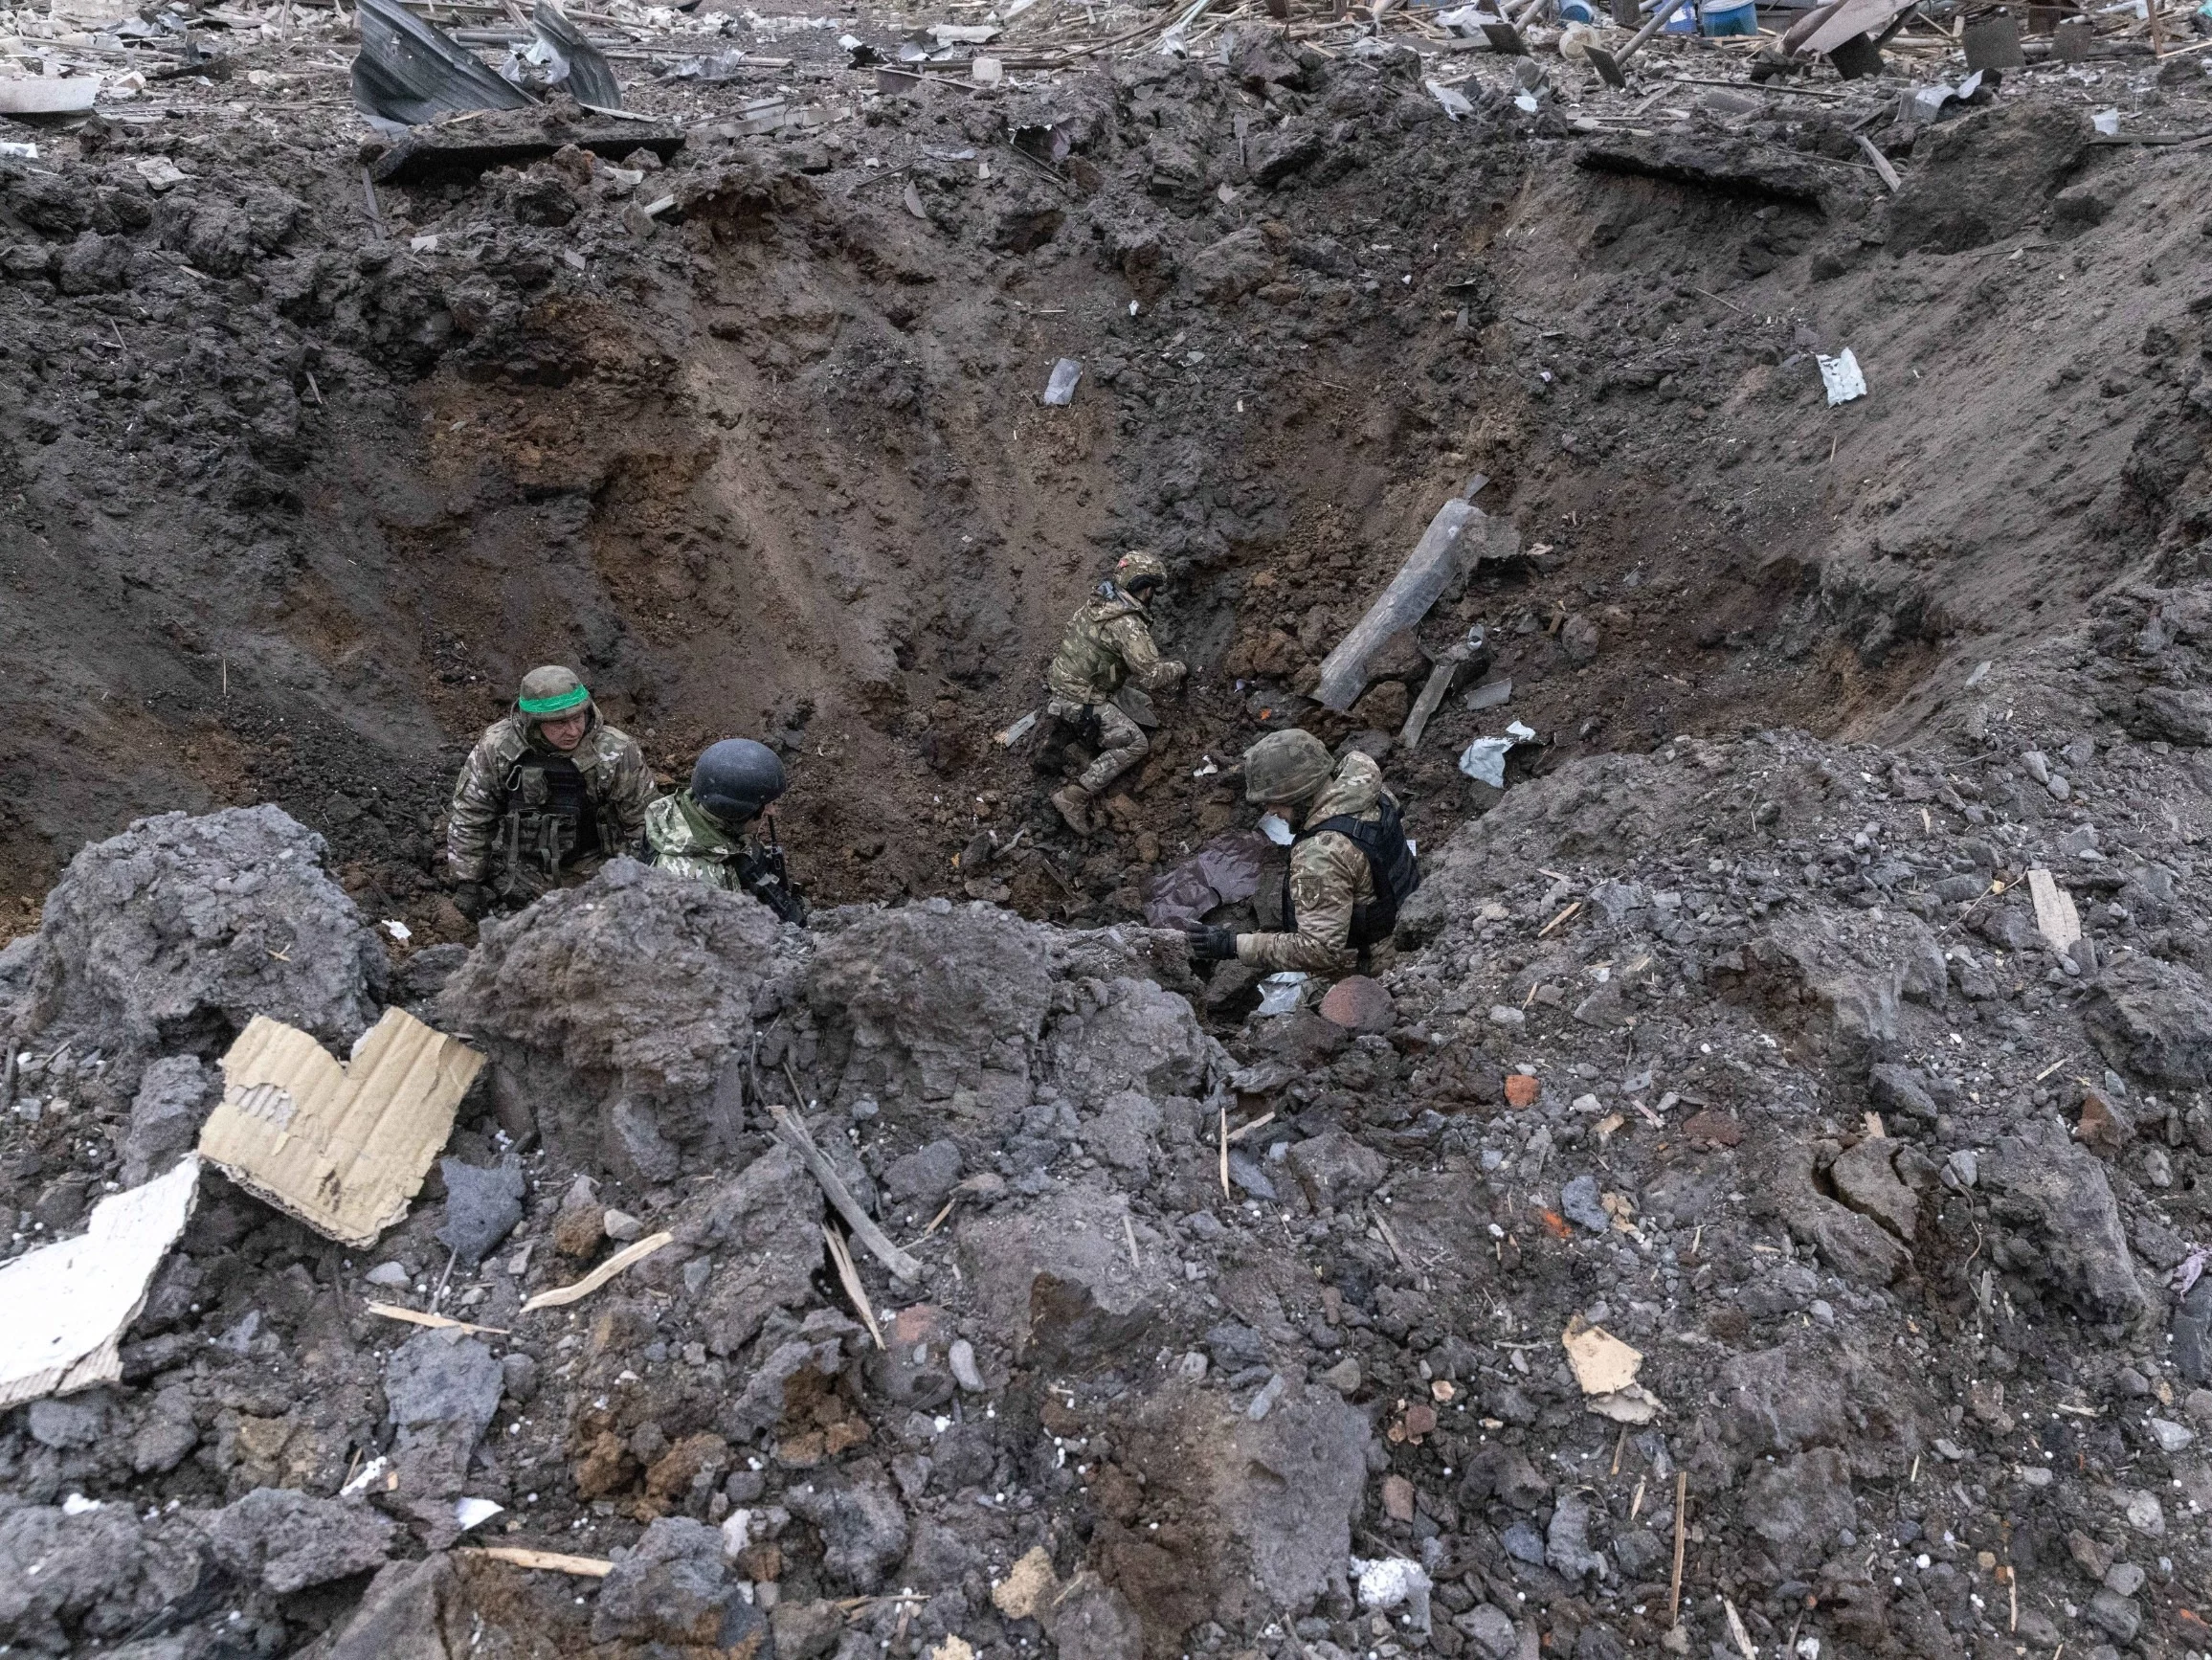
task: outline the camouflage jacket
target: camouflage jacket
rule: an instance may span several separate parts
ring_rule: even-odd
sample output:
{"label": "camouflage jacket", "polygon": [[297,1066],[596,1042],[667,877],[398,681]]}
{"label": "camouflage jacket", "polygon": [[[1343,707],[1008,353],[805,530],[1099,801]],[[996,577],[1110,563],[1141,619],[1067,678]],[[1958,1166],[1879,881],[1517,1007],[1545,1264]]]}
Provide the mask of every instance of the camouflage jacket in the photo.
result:
{"label": "camouflage jacket", "polygon": [[1184,664],[1161,659],[1149,628],[1143,605],[1109,582],[1101,584],[1099,590],[1072,618],[1046,673],[1046,686],[1053,695],[1074,704],[1092,705],[1108,701],[1127,682],[1149,693],[1173,685],[1184,674]]}
{"label": "camouflage jacket", "polygon": [[[555,753],[538,737],[537,723],[516,712],[485,729],[458,776],[450,809],[447,858],[456,881],[487,884],[507,897],[532,895],[557,884],[561,859],[557,831],[545,812],[548,790],[542,767],[526,764],[533,755],[549,758]],[[600,854],[608,857],[633,847],[642,833],[653,779],[635,740],[606,724],[594,708],[586,735],[569,759],[575,763],[596,815]]]}
{"label": "camouflage jacket", "polygon": [[[1324,975],[1353,972],[1358,954],[1349,946],[1355,906],[1375,897],[1370,860],[1349,837],[1326,831],[1294,843],[1287,881],[1297,931],[1237,935],[1237,957],[1245,964],[1269,971],[1299,970]],[[1344,815],[1370,822],[1380,818],[1379,804],[1385,797],[1380,768],[1372,757],[1353,750],[1305,815],[1307,824]]]}
{"label": "camouflage jacket", "polygon": [[746,837],[733,837],[695,804],[687,789],[655,799],[645,811],[645,833],[654,864],[663,870],[728,891],[741,891],[740,867],[750,847]]}

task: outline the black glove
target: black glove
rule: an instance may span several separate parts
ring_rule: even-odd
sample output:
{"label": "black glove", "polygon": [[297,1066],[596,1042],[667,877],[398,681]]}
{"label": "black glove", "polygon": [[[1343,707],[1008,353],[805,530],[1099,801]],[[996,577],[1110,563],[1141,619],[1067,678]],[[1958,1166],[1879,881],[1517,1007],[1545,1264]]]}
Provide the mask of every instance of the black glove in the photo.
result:
{"label": "black glove", "polygon": [[1229,960],[1236,957],[1236,935],[1231,930],[1192,922],[1184,926],[1190,958],[1194,963]]}
{"label": "black glove", "polygon": [[457,885],[453,894],[453,903],[463,916],[473,921],[480,919],[490,907],[491,897],[489,889],[480,883],[464,882]]}

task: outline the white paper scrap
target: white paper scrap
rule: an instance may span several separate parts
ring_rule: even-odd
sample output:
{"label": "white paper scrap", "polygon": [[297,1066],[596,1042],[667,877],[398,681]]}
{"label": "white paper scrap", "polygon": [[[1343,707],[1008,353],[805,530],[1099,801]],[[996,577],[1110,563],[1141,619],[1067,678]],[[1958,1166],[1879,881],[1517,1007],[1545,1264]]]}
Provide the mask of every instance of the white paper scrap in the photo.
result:
{"label": "white paper scrap", "polygon": [[1826,391],[1828,404],[1833,407],[1866,395],[1867,388],[1862,371],[1853,352],[1845,348],[1837,357],[1819,355],[1817,360]]}
{"label": "white paper scrap", "polygon": [[152,1277],[186,1225],[196,1202],[200,1161],[189,1155],[163,1177],[103,1200],[93,1209],[85,1234],[31,1250],[0,1269],[0,1309],[8,1312],[0,1336],[0,1408],[56,1394],[68,1394],[122,1376],[117,1345],[144,1305]]}

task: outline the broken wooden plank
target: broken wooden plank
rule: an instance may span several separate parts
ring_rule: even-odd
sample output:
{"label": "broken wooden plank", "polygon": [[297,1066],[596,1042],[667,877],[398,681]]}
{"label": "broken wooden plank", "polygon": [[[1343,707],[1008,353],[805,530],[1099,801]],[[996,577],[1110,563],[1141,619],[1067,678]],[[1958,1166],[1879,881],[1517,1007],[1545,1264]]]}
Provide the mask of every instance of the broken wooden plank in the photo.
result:
{"label": "broken wooden plank", "polygon": [[788,1107],[772,1104],[770,1110],[785,1141],[797,1154],[856,1238],[898,1279],[918,1283],[923,1277],[922,1264],[889,1239],[862,1208],[818,1149],[799,1116]]}
{"label": "broken wooden plank", "polygon": [[1901,178],[1890,162],[1871,140],[1864,134],[1856,134],[1855,139],[1888,190],[1894,195],[1901,188]]}
{"label": "broken wooden plank", "polygon": [[603,1579],[611,1574],[614,1563],[609,1559],[561,1554],[519,1546],[462,1547],[457,1554],[497,1560],[530,1569],[563,1573],[577,1577]]}
{"label": "broken wooden plank", "polygon": [[456,1330],[468,1335],[510,1335],[506,1329],[476,1325],[439,1314],[376,1301],[368,1301],[364,1307],[372,1314],[427,1328]]}
{"label": "broken wooden plank", "polygon": [[1449,691],[1455,678],[1469,657],[1469,651],[1463,643],[1449,648],[1434,665],[1401,729],[1399,743],[1409,752],[1418,748],[1426,726]]}
{"label": "broken wooden plank", "polygon": [[2036,913],[2038,930],[2053,951],[2063,955],[2070,953],[2074,945],[2082,939],[2082,929],[2077,909],[2071,895],[2057,883],[2047,868],[2031,868],[2026,875]]}
{"label": "broken wooden plank", "polygon": [[594,1291],[621,1272],[673,1242],[673,1233],[661,1232],[637,1241],[618,1252],[578,1282],[536,1294],[524,1303],[520,1312],[528,1312],[542,1308],[561,1306],[577,1301]]}

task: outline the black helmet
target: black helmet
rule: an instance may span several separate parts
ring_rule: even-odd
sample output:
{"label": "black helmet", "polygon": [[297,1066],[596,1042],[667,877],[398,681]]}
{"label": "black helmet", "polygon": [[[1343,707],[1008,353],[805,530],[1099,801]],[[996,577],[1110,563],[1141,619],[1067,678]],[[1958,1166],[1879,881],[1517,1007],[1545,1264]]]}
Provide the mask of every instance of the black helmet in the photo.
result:
{"label": "black helmet", "polygon": [[786,788],[784,770],[776,754],[766,746],[751,739],[725,739],[711,745],[698,757],[689,791],[695,803],[717,819],[731,825],[751,819],[780,796]]}

